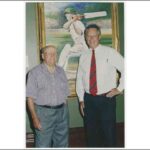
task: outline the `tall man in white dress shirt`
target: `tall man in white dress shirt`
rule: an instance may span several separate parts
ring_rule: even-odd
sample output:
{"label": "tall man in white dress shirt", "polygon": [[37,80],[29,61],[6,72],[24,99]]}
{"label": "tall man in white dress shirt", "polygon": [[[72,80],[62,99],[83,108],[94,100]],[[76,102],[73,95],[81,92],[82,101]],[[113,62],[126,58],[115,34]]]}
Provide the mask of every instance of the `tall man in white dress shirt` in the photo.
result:
{"label": "tall man in white dress shirt", "polygon": [[[81,112],[84,117],[84,121],[87,135],[88,145],[90,147],[116,147],[116,95],[120,94],[123,90],[124,86],[123,79],[124,81],[124,63],[123,58],[115,49],[99,44],[99,40],[101,37],[101,32],[99,27],[94,24],[90,24],[85,30],[85,35],[86,41],[89,47],[88,51],[87,51],[81,55],[78,69],[76,87],[77,94],[79,98]],[[116,69],[122,74],[119,80],[119,84],[117,86]]]}

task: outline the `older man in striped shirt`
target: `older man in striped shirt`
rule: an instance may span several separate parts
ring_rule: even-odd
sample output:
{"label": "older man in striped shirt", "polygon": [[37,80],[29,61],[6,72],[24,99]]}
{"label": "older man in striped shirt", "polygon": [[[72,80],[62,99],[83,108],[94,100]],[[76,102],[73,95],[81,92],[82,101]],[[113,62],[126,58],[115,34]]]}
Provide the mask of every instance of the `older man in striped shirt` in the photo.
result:
{"label": "older man in striped shirt", "polygon": [[56,65],[57,55],[56,48],[52,45],[51,45],[44,47],[42,50],[42,55],[43,63],[35,67],[30,71],[28,76],[26,94],[28,106],[30,111],[33,123],[35,130],[35,146],[38,147],[68,147],[68,128],[69,130],[68,120],[69,116],[68,115],[68,109],[66,100],[68,95],[69,95],[69,91],[67,79],[64,70],[60,67]]}

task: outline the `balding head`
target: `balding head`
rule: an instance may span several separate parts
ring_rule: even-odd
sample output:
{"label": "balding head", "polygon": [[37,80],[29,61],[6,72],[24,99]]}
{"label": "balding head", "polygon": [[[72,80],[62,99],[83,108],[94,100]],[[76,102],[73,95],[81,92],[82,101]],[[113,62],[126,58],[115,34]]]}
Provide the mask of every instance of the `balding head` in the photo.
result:
{"label": "balding head", "polygon": [[47,45],[49,46],[46,46],[41,49],[42,57],[43,61],[48,65],[51,66],[55,66],[56,64],[57,58],[57,54],[56,47],[52,45]]}

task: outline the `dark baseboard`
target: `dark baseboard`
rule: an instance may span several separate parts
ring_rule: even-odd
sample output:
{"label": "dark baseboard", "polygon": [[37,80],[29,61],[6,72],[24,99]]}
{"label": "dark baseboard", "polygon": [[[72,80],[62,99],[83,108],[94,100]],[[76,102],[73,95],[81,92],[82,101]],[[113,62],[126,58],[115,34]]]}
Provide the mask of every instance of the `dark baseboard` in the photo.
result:
{"label": "dark baseboard", "polygon": [[[69,147],[86,147],[85,134],[84,128],[83,127],[80,127],[76,128],[70,128],[69,141]],[[124,123],[117,123],[117,147],[124,147]],[[26,147],[29,148],[34,147],[34,134],[32,133],[26,133]]]}

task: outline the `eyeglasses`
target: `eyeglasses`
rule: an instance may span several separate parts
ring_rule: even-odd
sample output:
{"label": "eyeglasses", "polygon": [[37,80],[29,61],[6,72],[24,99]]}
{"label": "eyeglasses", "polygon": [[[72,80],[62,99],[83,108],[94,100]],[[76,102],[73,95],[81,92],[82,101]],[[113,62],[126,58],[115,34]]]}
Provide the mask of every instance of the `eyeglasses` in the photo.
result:
{"label": "eyeglasses", "polygon": [[86,35],[86,38],[98,38],[99,36],[99,34],[95,34],[97,35]]}

